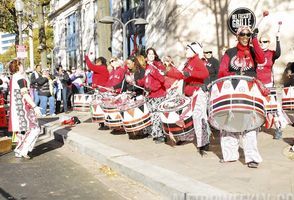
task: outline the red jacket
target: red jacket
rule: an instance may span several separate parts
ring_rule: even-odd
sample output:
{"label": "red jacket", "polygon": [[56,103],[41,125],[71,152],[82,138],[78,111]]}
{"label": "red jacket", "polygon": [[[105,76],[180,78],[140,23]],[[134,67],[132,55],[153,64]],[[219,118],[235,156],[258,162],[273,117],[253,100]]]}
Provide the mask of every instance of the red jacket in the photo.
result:
{"label": "red jacket", "polygon": [[166,73],[165,82],[164,84],[166,89],[169,89],[176,80],[179,80],[184,79],[184,75],[176,68],[175,67],[171,67],[169,71]]}
{"label": "red jacket", "polygon": [[272,68],[274,63],[274,59],[273,58],[275,54],[275,51],[269,50],[268,50],[264,52],[265,56],[265,63],[263,64],[259,64],[257,67],[256,71],[257,75],[257,79],[259,79],[263,84],[267,84],[272,82]]}
{"label": "red jacket", "polygon": [[188,59],[188,60],[183,70],[184,78],[184,94],[187,96],[192,96],[194,91],[199,89],[200,86],[204,84],[204,80],[208,77],[209,77],[209,73],[205,65],[204,61],[199,58],[197,54],[193,57]]}
{"label": "red jacket", "polygon": [[117,93],[120,93],[122,88],[122,83],[124,80],[126,72],[126,68],[124,67],[119,67],[117,68],[112,70],[110,74],[109,78],[106,84],[105,83],[105,87],[111,88],[115,89]]}
{"label": "red jacket", "polygon": [[154,60],[153,65],[150,65],[148,63],[145,69],[145,75],[143,79],[138,80],[138,85],[144,87],[149,93],[148,97],[151,98],[155,98],[164,97],[166,94],[166,89],[164,85],[165,78],[163,74],[164,74],[165,69],[164,65],[161,62],[155,61]]}
{"label": "red jacket", "polygon": [[109,72],[107,68],[107,66],[103,65],[96,65],[92,63],[87,55],[86,54],[85,59],[86,63],[88,67],[92,72],[93,70],[92,86],[93,88],[97,87],[97,85],[101,86],[105,86],[109,78]]}
{"label": "red jacket", "polygon": [[[230,48],[224,55],[221,60],[220,66],[219,69],[218,78],[237,74],[235,72],[230,71],[231,64],[231,59],[227,52],[230,50]],[[257,38],[253,38],[252,42],[254,51],[254,58],[255,56],[254,62],[256,62],[251,64],[254,65],[255,63],[260,64],[264,63],[265,61],[264,53],[260,46],[259,46]],[[250,54],[251,59],[253,59],[252,55]],[[237,55],[239,51],[240,50],[238,50]],[[254,67],[256,67],[255,65]]]}

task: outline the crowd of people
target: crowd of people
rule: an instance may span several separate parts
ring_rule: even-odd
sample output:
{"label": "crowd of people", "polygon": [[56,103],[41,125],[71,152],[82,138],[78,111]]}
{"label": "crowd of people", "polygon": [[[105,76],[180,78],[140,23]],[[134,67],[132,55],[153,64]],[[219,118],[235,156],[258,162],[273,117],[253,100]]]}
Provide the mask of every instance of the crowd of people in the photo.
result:
{"label": "crowd of people", "polygon": [[[211,130],[207,109],[209,98],[209,90],[217,79],[233,75],[237,75],[254,77],[264,94],[267,88],[275,87],[273,68],[274,62],[281,56],[281,49],[278,34],[276,38],[276,50],[269,50],[270,38],[267,34],[258,37],[258,29],[252,30],[247,26],[241,26],[238,30],[236,36],[238,41],[236,46],[225,50],[220,62],[215,58],[211,49],[197,42],[190,43],[186,46],[185,53],[186,59],[184,64],[176,66],[170,56],[165,56],[160,59],[155,49],[150,47],[146,51],[146,57],[142,55],[133,56],[124,61],[116,57],[112,57],[109,62],[103,57],[98,57],[93,63],[87,54],[85,58],[87,71],[80,68],[65,70],[59,65],[51,75],[48,68],[42,69],[40,65],[36,66],[30,76],[20,76],[22,67],[21,63],[13,61],[9,64],[11,74],[12,90],[10,98],[11,103],[17,103],[13,89],[27,99],[24,106],[27,110],[26,114],[32,116],[30,111],[35,111],[37,116],[55,115],[61,112],[68,112],[72,106],[72,95],[77,94],[83,94],[91,90],[95,90],[101,93],[109,92],[119,94],[126,92],[131,92],[136,96],[144,96],[148,108],[151,114],[152,125],[143,131],[159,143],[166,141],[168,136],[163,129],[158,108],[166,99],[181,95],[190,99],[189,109],[192,113],[192,123],[194,127],[195,143],[200,154],[204,155],[209,149]],[[243,140],[243,148],[246,162],[249,168],[256,168],[263,159],[258,151],[257,138],[259,127],[239,132],[231,132],[227,130],[220,130],[220,142],[223,158],[220,162],[225,163],[239,160],[239,140]],[[27,130],[36,131],[31,140],[35,141],[38,130],[36,128],[37,124],[30,123],[30,118],[24,116],[26,123],[25,127],[10,127],[11,131],[20,133]],[[284,74],[284,86],[293,86],[294,65],[290,63],[287,67]],[[20,142],[15,151],[17,156],[27,157],[27,152],[31,150],[32,142],[23,152],[21,148],[23,144]],[[282,136],[281,123],[276,123],[276,132],[274,138],[279,140]],[[279,116],[278,112],[271,113],[278,120]],[[19,70],[12,70],[13,66],[18,66]],[[20,117],[18,108],[14,113]],[[46,111],[49,104],[49,113]],[[184,142],[180,139],[177,143]],[[104,127],[103,122],[99,126]]]}

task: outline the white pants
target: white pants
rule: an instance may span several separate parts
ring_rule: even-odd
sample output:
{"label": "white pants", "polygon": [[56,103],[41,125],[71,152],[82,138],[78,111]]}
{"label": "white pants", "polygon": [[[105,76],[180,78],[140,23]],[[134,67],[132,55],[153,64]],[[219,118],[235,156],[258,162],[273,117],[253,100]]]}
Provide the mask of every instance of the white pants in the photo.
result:
{"label": "white pants", "polygon": [[221,145],[222,153],[224,161],[235,161],[239,159],[239,154],[238,150],[239,150],[240,143],[242,140],[244,154],[245,156],[245,162],[248,163],[252,161],[254,161],[258,163],[262,162],[262,159],[259,153],[257,145],[257,132],[258,131],[254,130],[253,131],[240,133],[232,133],[223,131],[221,134]]}
{"label": "white pants", "polygon": [[[209,139],[210,131],[209,126],[207,120],[207,112],[206,114],[207,106],[207,101],[208,101],[206,93],[205,94],[201,88],[194,92],[194,93],[191,99],[192,106],[194,106],[192,114],[195,133],[197,141],[197,147],[201,147],[207,145],[205,144],[209,144]],[[194,103],[195,101],[195,105],[194,104],[193,101]]]}
{"label": "white pants", "polygon": [[39,127],[35,127],[37,128],[33,128],[29,131],[28,131],[23,135],[22,135],[19,133],[18,133],[20,138],[19,139],[16,147],[14,151],[16,153],[20,155],[21,156],[25,156],[30,152],[32,151],[39,135],[40,135],[41,131]]}

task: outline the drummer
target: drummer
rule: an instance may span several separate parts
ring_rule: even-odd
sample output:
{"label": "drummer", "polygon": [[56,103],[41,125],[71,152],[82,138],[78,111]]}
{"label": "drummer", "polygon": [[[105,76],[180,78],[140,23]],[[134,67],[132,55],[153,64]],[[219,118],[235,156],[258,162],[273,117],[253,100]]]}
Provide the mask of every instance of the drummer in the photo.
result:
{"label": "drummer", "polygon": [[[236,35],[238,42],[236,47],[231,48],[227,50],[225,54],[222,58],[221,62],[218,76],[219,78],[231,75],[245,75],[253,77],[257,76],[256,75],[256,68],[257,64],[262,64],[265,62],[265,58],[264,53],[260,47],[258,41],[257,37],[258,29],[255,29],[252,33],[252,30],[247,26],[242,26],[238,28]],[[243,148],[245,157],[245,161],[249,168],[257,168],[259,163],[263,161],[259,153],[257,145],[257,135],[258,129],[237,133],[232,133],[224,131],[221,132],[221,146],[223,158],[219,161],[223,163],[235,161],[239,159],[239,138],[241,137],[243,140]],[[253,46],[249,46],[251,39]]]}
{"label": "drummer", "polygon": [[149,110],[152,114],[151,120],[152,122],[152,129],[150,134],[156,142],[156,143],[160,143],[165,142],[165,136],[164,136],[159,114],[157,109],[160,104],[165,100],[166,94],[166,89],[164,85],[164,77],[165,67],[159,58],[154,48],[149,48],[146,50],[147,58],[146,57],[147,64],[145,70],[144,78],[138,81],[138,85],[144,87],[148,91],[147,100],[147,105]]}
{"label": "drummer", "polygon": [[123,63],[124,62],[116,57],[112,57],[110,60],[110,66],[112,69],[110,73],[109,78],[105,85],[105,88],[103,88],[99,91],[104,92],[108,90],[108,91],[116,93],[121,93],[121,90],[122,86],[125,76],[127,70]]}
{"label": "drummer", "polygon": [[197,143],[197,147],[201,155],[207,154],[205,153],[209,148],[209,136],[210,134],[208,126],[206,109],[207,111],[207,96],[203,90],[204,82],[207,77],[208,79],[209,73],[202,58],[204,58],[203,53],[203,49],[201,44],[197,42],[194,42],[186,46],[186,56],[187,60],[185,64],[183,69],[184,81],[184,88],[183,92],[186,96],[191,97],[191,104],[193,111],[193,123],[195,131]]}
{"label": "drummer", "polygon": [[[269,49],[270,43],[270,39],[269,35],[265,34],[264,34],[259,38],[259,42],[261,47],[264,52],[265,56],[265,63],[257,65],[256,74],[257,72],[257,79],[261,81],[266,87],[270,88],[275,86],[274,81],[273,66],[275,62],[275,60],[279,58],[281,54],[281,50],[280,43],[279,34],[276,35],[276,48],[275,50],[271,50]],[[278,112],[273,113],[274,116],[275,126],[275,129],[276,127],[274,139],[281,139],[282,135],[281,124],[281,122],[279,118]]]}
{"label": "drummer", "polygon": [[137,86],[138,84],[138,80],[144,78],[146,63],[144,56],[140,55],[137,56],[128,58],[125,62],[126,67],[127,65],[127,71],[125,76],[125,80],[122,91],[128,91],[135,92],[135,96],[143,95],[144,91],[142,88]]}

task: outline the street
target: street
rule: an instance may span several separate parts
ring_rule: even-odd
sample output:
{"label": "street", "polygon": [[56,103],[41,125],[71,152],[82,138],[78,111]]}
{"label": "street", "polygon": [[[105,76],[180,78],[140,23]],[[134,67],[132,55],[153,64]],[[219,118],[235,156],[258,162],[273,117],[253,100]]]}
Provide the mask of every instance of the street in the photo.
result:
{"label": "street", "polygon": [[125,199],[108,188],[102,183],[86,169],[82,166],[69,159],[65,154],[67,153],[60,143],[51,140],[36,147],[31,156],[34,157],[30,160],[15,158],[12,152],[0,157],[0,169],[1,173],[0,182],[0,199],[5,199],[9,200],[20,199],[34,200],[47,199],[69,200],[76,199]]}

